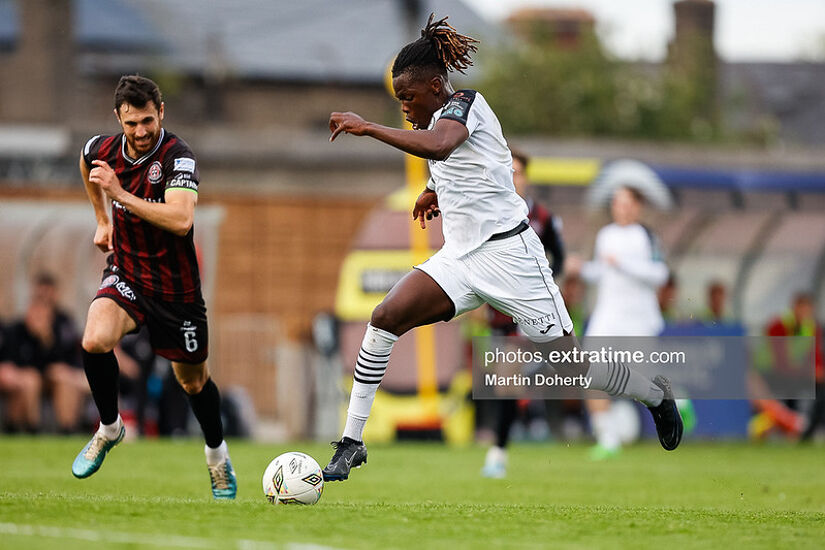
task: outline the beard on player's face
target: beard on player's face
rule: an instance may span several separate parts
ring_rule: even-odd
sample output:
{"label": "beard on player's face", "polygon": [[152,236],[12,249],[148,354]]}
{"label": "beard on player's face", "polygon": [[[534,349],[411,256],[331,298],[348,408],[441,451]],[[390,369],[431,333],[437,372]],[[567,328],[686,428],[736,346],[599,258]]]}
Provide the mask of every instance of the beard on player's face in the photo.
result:
{"label": "beard on player's face", "polygon": [[134,134],[126,136],[127,143],[132,150],[142,153],[148,152],[157,142],[160,131],[159,125],[155,131],[145,131],[139,136]]}
{"label": "beard on player's face", "polygon": [[118,120],[122,127],[129,150],[139,155],[147,153],[156,145],[161,133],[161,122],[163,118],[163,104],[159,109],[152,103],[148,103],[143,107],[139,108],[125,103],[116,112]]}

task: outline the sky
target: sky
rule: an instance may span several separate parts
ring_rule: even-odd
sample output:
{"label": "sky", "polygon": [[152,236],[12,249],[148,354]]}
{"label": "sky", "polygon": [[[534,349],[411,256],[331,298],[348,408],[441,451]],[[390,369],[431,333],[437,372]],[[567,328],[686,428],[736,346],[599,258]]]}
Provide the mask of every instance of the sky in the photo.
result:
{"label": "sky", "polygon": [[[714,0],[717,6],[715,38],[718,52],[723,59],[730,61],[787,61],[803,59],[825,60],[825,0]],[[503,19],[513,10],[524,6],[575,7],[587,9],[596,17],[598,31],[608,48],[619,57],[655,60],[664,59],[668,40],[673,32],[673,15],[672,0],[463,0],[491,21]]]}

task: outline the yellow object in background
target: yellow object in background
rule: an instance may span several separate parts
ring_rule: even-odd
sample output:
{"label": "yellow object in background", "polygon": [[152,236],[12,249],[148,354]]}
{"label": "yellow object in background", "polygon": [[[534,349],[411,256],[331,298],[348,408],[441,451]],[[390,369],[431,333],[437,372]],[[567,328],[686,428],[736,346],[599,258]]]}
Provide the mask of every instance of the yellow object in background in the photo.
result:
{"label": "yellow object in background", "polygon": [[595,179],[601,168],[601,161],[594,159],[561,158],[545,157],[533,157],[527,169],[527,176],[532,185],[588,185]]}
{"label": "yellow object in background", "polygon": [[[473,403],[466,398],[471,391],[471,375],[469,371],[460,371],[453,379],[447,393],[437,393],[430,401],[422,399],[419,395],[395,395],[379,389],[376,394],[369,421],[365,427],[364,440],[368,443],[389,443],[396,440],[398,426],[411,425],[419,425],[423,418],[430,418],[432,402],[436,404],[437,417],[432,420],[440,426],[445,442],[451,445],[467,445],[473,442],[475,421]],[[346,405],[343,405],[341,418],[346,418]],[[351,384],[352,378],[347,376],[347,383]]]}

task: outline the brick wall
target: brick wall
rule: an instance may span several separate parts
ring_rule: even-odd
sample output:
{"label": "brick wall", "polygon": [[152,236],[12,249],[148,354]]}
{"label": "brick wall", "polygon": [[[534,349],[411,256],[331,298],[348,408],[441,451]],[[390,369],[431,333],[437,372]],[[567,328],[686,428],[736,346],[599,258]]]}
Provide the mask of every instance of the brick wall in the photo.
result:
{"label": "brick wall", "polygon": [[225,217],[221,226],[217,290],[212,308],[218,315],[249,313],[267,313],[279,319],[290,339],[302,339],[308,336],[312,318],[317,312],[332,309],[340,266],[362,221],[374,204],[371,200],[343,200],[339,198],[242,197],[234,198],[211,195],[207,204],[218,203],[224,208]]}

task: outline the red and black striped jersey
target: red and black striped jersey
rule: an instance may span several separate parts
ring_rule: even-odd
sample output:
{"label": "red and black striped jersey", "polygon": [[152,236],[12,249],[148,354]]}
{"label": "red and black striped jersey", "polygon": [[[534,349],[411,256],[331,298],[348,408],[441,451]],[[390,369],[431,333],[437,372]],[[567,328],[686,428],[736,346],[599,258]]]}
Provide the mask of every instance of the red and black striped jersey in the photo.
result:
{"label": "red and black striped jersey", "polygon": [[[145,296],[170,301],[193,302],[200,294],[200,279],[192,228],[183,238],[157,227],[133,214],[116,201],[112,201],[113,237],[113,261],[120,275],[136,285]],[[111,136],[98,135],[88,141],[83,150],[83,158],[91,170],[93,160],[105,161],[114,169],[124,190],[147,201],[162,203],[167,189],[184,189],[198,193],[199,174],[193,152],[183,140],[162,129],[160,138],[152,150],[138,159],[133,159],[127,154],[125,137],[122,133]]]}

